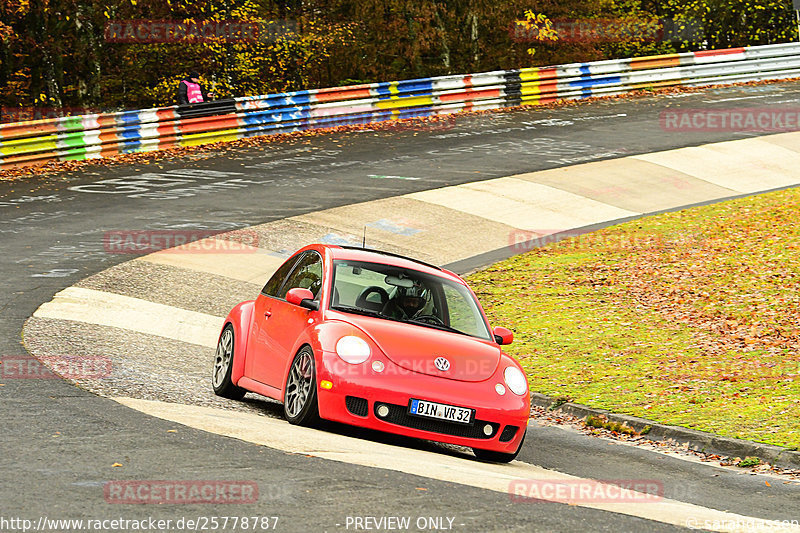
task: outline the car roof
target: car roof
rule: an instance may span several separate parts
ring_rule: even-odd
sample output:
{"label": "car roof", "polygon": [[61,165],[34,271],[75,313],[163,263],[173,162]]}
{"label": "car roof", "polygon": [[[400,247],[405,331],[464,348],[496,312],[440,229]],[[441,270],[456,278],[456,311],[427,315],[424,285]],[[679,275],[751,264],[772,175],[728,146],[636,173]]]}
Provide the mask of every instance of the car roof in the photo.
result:
{"label": "car roof", "polygon": [[359,248],[346,246],[330,245],[319,245],[322,247],[328,249],[333,260],[345,260],[369,262],[401,267],[419,271],[452,279],[464,283],[461,279],[453,273],[434,265],[412,258],[389,252],[366,248]]}

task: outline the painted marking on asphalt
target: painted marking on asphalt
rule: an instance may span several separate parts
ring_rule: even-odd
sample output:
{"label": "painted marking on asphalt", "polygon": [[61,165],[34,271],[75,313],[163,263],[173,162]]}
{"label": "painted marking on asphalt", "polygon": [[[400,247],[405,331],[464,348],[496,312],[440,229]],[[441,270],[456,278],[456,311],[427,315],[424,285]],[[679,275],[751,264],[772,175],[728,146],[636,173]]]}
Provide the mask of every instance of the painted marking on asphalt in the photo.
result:
{"label": "painted marking on asphalt", "polygon": [[391,175],[368,175],[369,178],[378,179],[386,179],[409,180],[414,180],[412,181],[420,180],[420,178],[414,177],[407,177]]}
{"label": "painted marking on asphalt", "polygon": [[224,318],[107,292],[77,287],[70,287],[57,293],[51,301],[44,304],[36,310],[33,317],[67,320],[119,328],[146,334],[164,337],[202,346],[215,347]]}
{"label": "painted marking on asphalt", "polygon": [[325,244],[341,246],[357,246],[361,244],[358,236],[352,235],[345,235],[335,232],[329,232],[318,239],[319,242]]}
{"label": "painted marking on asphalt", "polygon": [[424,230],[410,226],[412,221],[401,219],[394,219],[384,218],[373,222],[367,223],[366,226],[371,228],[378,229],[399,235],[408,236],[416,235]]}
{"label": "painted marking on asphalt", "polygon": [[[484,463],[427,451],[403,448],[381,443],[291,425],[282,420],[264,417],[256,414],[204,407],[129,398],[113,398],[120,403],[150,415],[194,428],[231,437],[291,453],[310,455],[324,459],[400,472],[509,494],[509,490],[520,482],[534,481],[556,483],[572,483],[583,480],[596,487],[603,484],[519,461],[505,465]],[[656,501],[604,502],[580,502],[573,505],[627,515],[684,527],[691,523],[702,524],[704,530],[731,532],[745,531],[754,518],[669,499],[661,499]],[[541,498],[558,503],[569,503],[554,496]],[[775,530],[800,532],[800,527],[795,526]]]}
{"label": "painted marking on asphalt", "polygon": [[735,97],[719,99],[714,99],[704,100],[704,103],[715,103],[724,102],[737,101],[751,99],[756,99],[769,98],[775,95],[769,94],[765,94],[763,95],[755,95],[751,96]]}
{"label": "painted marking on asphalt", "polygon": [[79,271],[79,269],[52,269],[44,273],[32,274],[31,277],[59,278],[68,277],[73,274]]}

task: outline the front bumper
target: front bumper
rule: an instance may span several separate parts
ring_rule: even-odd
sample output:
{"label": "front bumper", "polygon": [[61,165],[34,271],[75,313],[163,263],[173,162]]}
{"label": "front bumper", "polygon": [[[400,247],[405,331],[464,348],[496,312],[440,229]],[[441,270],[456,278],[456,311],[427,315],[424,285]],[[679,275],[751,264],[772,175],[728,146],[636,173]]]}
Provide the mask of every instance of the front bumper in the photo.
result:
{"label": "front bumper", "polygon": [[[529,395],[517,396],[508,389],[502,397],[494,390],[497,383],[505,385],[502,376],[504,368],[500,368],[490,379],[479,382],[464,382],[419,373],[401,368],[383,356],[374,354],[367,362],[357,365],[346,364],[334,353],[322,352],[317,362],[317,384],[320,416],[324,419],[417,438],[506,453],[515,453],[524,437],[530,411]],[[408,405],[412,398],[474,409],[474,423],[468,425],[408,415]],[[385,366],[383,373],[372,370],[371,362],[380,360]],[[321,382],[330,382],[330,388],[320,387]]]}

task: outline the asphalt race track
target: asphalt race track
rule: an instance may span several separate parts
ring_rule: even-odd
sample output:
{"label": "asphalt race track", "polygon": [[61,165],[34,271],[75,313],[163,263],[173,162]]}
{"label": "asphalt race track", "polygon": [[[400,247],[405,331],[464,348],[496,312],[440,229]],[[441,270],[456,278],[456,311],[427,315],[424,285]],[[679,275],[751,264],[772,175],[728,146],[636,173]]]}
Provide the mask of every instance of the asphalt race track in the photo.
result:
{"label": "asphalt race track", "polygon": [[[337,427],[294,434],[296,449],[269,442],[270,434],[295,431],[276,417],[278,406],[263,401],[250,406],[255,420],[233,439],[141,413],[57,379],[1,379],[0,394],[4,409],[0,496],[0,531],[22,531],[20,518],[41,526],[40,519],[159,519],[177,521],[182,518],[234,516],[278,517],[277,531],[402,530],[386,522],[368,521],[363,517],[410,517],[409,530],[514,531],[656,531],[678,529],[665,517],[641,518],[641,502],[608,508],[514,501],[508,494],[488,486],[491,474],[502,480],[502,467],[485,467],[459,451]],[[553,110],[542,109],[460,118],[444,127],[308,136],[234,151],[222,148],[145,166],[104,168],[98,165],[75,173],[0,183],[0,232],[2,236],[2,357],[17,362],[28,356],[20,337],[24,321],[57,292],[133,256],[106,252],[102,236],[108,231],[132,229],[230,230],[355,203],[453,185],[587,162],[755,136],[768,132],[672,132],[662,129],[659,114],[667,108],[795,108],[800,92],[796,83],[708,90],[690,95],[595,102]],[[698,519],[710,510],[769,520],[800,520],[800,487],[776,479],[751,475],[587,437],[561,428],[532,426],[516,467],[537,479],[561,479],[565,475],[594,479],[652,480],[663,484],[666,499],[687,504],[674,511],[688,520],[696,507]],[[258,501],[240,504],[140,505],[108,503],[103,487],[108,480],[238,480],[258,484]],[[218,306],[232,298],[227,294],[202,294],[195,297]],[[181,353],[165,341],[159,355],[180,361]],[[92,340],[76,328],[74,344],[76,351]],[[421,458],[439,467],[417,472],[411,464]],[[326,459],[314,454],[314,439],[332,451]],[[363,453],[352,453],[354,435]],[[390,461],[410,466],[388,470]],[[130,340],[120,335],[119,346],[124,350]],[[78,530],[52,526],[39,530]]]}

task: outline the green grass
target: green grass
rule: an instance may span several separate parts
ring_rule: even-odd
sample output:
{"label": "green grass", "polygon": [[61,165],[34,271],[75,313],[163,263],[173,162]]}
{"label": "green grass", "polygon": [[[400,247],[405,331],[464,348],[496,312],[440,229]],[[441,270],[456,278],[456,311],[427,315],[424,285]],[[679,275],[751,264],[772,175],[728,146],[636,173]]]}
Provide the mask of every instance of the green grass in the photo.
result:
{"label": "green grass", "polygon": [[597,407],[724,435],[791,447],[800,446],[800,189],[792,189],[641,219],[538,249],[497,264],[468,278],[494,324],[508,326],[515,332],[515,343],[507,348],[527,370],[532,390]]}

